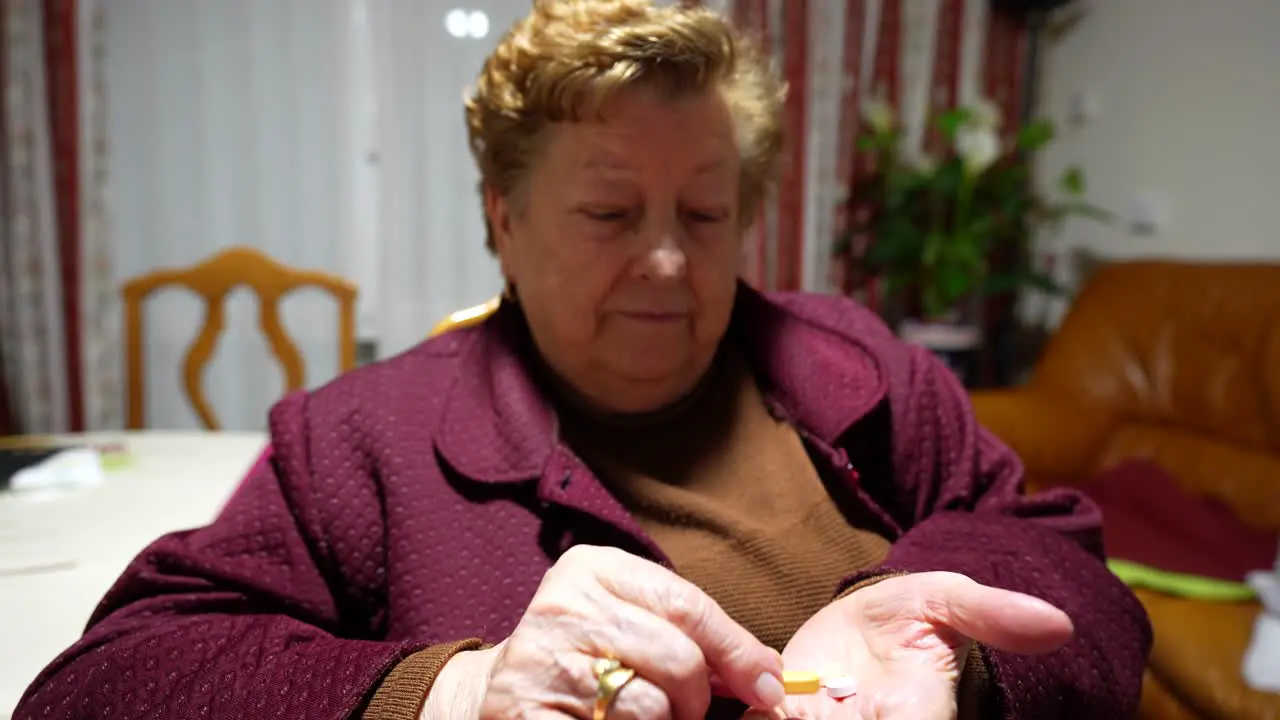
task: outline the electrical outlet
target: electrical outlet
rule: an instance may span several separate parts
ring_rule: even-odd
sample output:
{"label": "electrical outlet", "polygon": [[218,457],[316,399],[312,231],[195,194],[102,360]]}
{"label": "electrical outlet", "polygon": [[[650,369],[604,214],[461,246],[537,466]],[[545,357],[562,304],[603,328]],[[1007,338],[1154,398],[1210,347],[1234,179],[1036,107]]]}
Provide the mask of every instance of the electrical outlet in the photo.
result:
{"label": "electrical outlet", "polygon": [[1170,215],[1170,204],[1168,198],[1163,192],[1152,190],[1145,190],[1135,193],[1129,211],[1129,228],[1134,235],[1143,236],[1150,236],[1158,234],[1163,231],[1169,221]]}

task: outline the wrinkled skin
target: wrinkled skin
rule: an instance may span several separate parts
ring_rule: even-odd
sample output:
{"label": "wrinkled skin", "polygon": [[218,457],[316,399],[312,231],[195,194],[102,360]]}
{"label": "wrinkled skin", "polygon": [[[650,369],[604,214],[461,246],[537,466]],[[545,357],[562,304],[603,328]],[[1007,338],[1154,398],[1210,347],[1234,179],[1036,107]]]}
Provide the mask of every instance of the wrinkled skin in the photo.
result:
{"label": "wrinkled skin", "polygon": [[609,715],[611,720],[646,720],[652,718],[703,719],[711,700],[713,675],[733,695],[759,704],[782,701],[781,662],[777,654],[736,623],[708,596],[691,583],[659,565],[612,547],[576,546],[564,554],[546,575],[513,633],[493,649],[458,654],[440,673],[424,707],[422,718],[543,718],[559,720],[591,717],[597,688],[591,665],[595,659],[611,655],[638,673],[622,688]]}
{"label": "wrinkled skin", "polygon": [[934,572],[890,578],[860,590],[825,607],[802,625],[782,652],[787,669],[854,676],[858,683],[858,694],[839,702],[823,694],[790,696],[784,706],[771,712],[749,711],[749,718],[800,718],[806,720],[947,720],[955,718],[957,685],[973,640],[994,648],[1021,653],[1052,652],[1072,637],[1072,623],[1063,611],[1031,596],[983,586],[964,576],[952,573]]}

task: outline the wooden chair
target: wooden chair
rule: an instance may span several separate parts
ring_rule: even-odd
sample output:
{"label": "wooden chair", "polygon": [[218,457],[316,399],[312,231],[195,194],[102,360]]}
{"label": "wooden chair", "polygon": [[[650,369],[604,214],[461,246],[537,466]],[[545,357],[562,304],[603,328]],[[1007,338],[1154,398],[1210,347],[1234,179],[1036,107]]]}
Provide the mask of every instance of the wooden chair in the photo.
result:
{"label": "wooden chair", "polygon": [[303,362],[299,351],[282,326],[278,306],[283,297],[301,287],[316,287],[332,295],[339,304],[339,368],[345,372],[355,367],[355,312],[356,286],[344,279],[321,272],[291,269],[280,264],[262,252],[248,247],[233,247],[189,268],[160,270],[133,279],[122,287],[125,316],[125,333],[128,385],[128,429],[144,428],[144,366],[142,309],[144,301],[157,290],[174,285],[185,287],[205,300],[206,316],[202,329],[187,351],[183,363],[183,379],[188,398],[204,426],[212,431],[221,428],[201,388],[201,376],[212,355],[225,324],[224,303],[230,291],[245,285],[256,294],[259,305],[259,324],[272,353],[284,370],[286,390],[300,390],[306,382]]}
{"label": "wooden chair", "polygon": [[454,330],[472,326],[482,322],[495,312],[501,303],[501,296],[496,296],[487,302],[457,311],[452,313],[442,320],[430,331],[429,338]]}

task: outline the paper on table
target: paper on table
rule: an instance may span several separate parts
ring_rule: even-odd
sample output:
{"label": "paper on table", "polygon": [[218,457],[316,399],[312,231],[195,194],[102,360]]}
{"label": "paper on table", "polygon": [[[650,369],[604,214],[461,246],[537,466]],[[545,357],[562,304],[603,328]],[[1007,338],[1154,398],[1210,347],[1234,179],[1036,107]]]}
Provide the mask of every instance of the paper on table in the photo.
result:
{"label": "paper on table", "polygon": [[97,451],[87,448],[71,448],[57,453],[37,464],[20,470],[11,477],[9,484],[11,489],[17,491],[57,488],[80,488],[96,486],[103,482],[105,473],[101,456]]}

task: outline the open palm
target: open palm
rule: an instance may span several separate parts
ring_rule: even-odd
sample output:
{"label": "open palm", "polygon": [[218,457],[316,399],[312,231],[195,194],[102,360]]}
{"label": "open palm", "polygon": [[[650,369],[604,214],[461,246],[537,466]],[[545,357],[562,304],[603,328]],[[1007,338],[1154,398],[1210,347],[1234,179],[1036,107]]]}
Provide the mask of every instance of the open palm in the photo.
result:
{"label": "open palm", "polygon": [[790,697],[782,713],[775,715],[808,720],[950,720],[956,716],[956,688],[973,640],[1007,651],[1026,653],[1047,652],[1063,645],[1072,635],[1072,624],[1064,612],[1032,596],[983,586],[964,576],[951,573],[935,572],[891,577],[830,604],[803,624],[783,651],[784,666],[792,670],[811,670],[826,675],[849,675],[857,681],[857,694],[839,701],[824,694]]}

